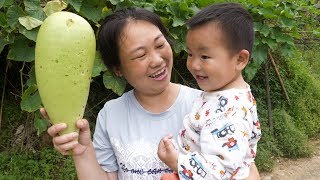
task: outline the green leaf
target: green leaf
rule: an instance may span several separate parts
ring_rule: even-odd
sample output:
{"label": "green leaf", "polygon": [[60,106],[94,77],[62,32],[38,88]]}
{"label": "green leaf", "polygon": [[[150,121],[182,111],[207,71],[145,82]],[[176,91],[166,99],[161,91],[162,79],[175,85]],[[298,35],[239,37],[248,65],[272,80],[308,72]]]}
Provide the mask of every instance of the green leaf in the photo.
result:
{"label": "green leaf", "polygon": [[47,130],[50,124],[48,120],[41,118],[40,115],[36,115],[34,119],[34,127],[35,127],[37,131],[37,135],[39,136],[39,135]]}
{"label": "green leaf", "polygon": [[43,9],[43,10],[47,16],[48,16],[56,12],[59,12],[66,8],[67,8],[67,3],[63,2],[65,1],[58,0],[55,0],[47,2],[46,6]]}
{"label": "green leaf", "polygon": [[217,1],[215,0],[197,0],[198,5],[199,3],[199,8],[205,7]]}
{"label": "green leaf", "polygon": [[263,43],[268,45],[270,49],[274,50],[273,51],[277,49],[278,45],[278,42],[277,44],[276,40],[269,38],[264,38],[260,41]]}
{"label": "green leaf", "polygon": [[29,79],[27,80],[26,85],[29,87],[37,84],[36,83],[35,69],[33,65],[32,67],[28,74],[29,75]]}
{"label": "green leaf", "polygon": [[193,13],[192,10],[189,9],[187,4],[184,2],[176,2],[174,1],[167,6],[166,10],[174,15],[173,19],[173,23],[172,26],[175,27],[182,26],[184,25],[186,20],[189,18],[191,13]]}
{"label": "green leaf", "polygon": [[7,19],[6,20],[6,15],[2,12],[0,12],[0,25],[1,27],[5,27],[8,26]]}
{"label": "green leaf", "polygon": [[244,74],[245,78],[247,81],[251,81],[254,77],[257,72],[260,68],[261,66],[267,59],[268,46],[266,45],[259,45],[254,47],[252,55],[252,59],[251,60],[245,69]]}
{"label": "green leaf", "polygon": [[31,16],[39,20],[43,21],[46,17],[46,16],[40,4],[40,1],[38,0],[24,0],[25,10],[29,16]]}
{"label": "green leaf", "polygon": [[8,7],[12,5],[13,4],[13,0],[0,0],[0,8],[4,7]]}
{"label": "green leaf", "polygon": [[278,35],[276,39],[277,42],[282,43],[287,43],[293,46],[294,44],[293,38],[289,35],[285,34],[281,34],[283,35]]}
{"label": "green leaf", "polygon": [[4,6],[5,1],[6,0],[0,0],[0,8],[2,8],[3,4]]}
{"label": "green leaf", "polygon": [[22,95],[22,99],[20,105],[22,110],[24,110],[28,112],[33,112],[37,110],[41,107],[41,101],[39,93],[37,90],[37,86],[35,85],[31,85],[33,86],[28,87],[28,89],[24,91]]}
{"label": "green leaf", "polygon": [[267,37],[269,35],[270,31],[270,27],[266,25],[259,22],[254,22],[254,27],[255,31],[257,31],[263,35],[265,37]]}
{"label": "green leaf", "polygon": [[31,30],[28,30],[22,26],[19,26],[19,33],[23,34],[24,36],[28,38],[28,39],[33,41],[36,42],[37,35],[39,30],[40,26]]}
{"label": "green leaf", "polygon": [[20,37],[17,37],[12,45],[12,46],[8,53],[7,58],[11,60],[19,61],[23,61],[30,62],[34,60],[35,50],[34,46],[30,47],[29,44],[31,41],[22,36],[18,36]]}
{"label": "green leaf", "polygon": [[112,5],[117,5],[119,3],[124,2],[124,0],[108,0],[110,1]]}
{"label": "green leaf", "polygon": [[37,130],[37,134],[39,137],[39,135],[47,130],[50,124],[49,121],[43,118],[42,117],[40,113],[40,111],[35,111],[34,114],[34,126]]}
{"label": "green leaf", "polygon": [[266,60],[268,51],[268,46],[266,45],[259,45],[254,47],[252,55],[253,61],[258,62],[258,64],[264,62]]}
{"label": "green leaf", "polygon": [[103,83],[106,88],[110,89],[114,92],[120,96],[122,95],[125,89],[126,85],[126,80],[120,77],[118,77],[112,74],[111,72],[107,71],[103,74]]}
{"label": "green leaf", "polygon": [[320,37],[320,28],[316,28],[318,29],[313,30],[313,34],[317,36],[319,39]]}
{"label": "green leaf", "polygon": [[8,36],[4,36],[1,32],[0,34],[0,53],[1,53],[3,49],[6,45],[11,44],[14,42],[14,37],[9,35]]}
{"label": "green leaf", "polygon": [[71,5],[77,12],[79,12],[82,5],[82,1],[84,0],[67,0],[67,3]]}
{"label": "green leaf", "polygon": [[84,0],[81,7],[80,12],[84,17],[89,19],[96,23],[102,18],[102,11],[104,7],[104,5],[103,1],[95,0]]}
{"label": "green leaf", "polygon": [[280,20],[282,24],[281,28],[282,27],[291,29],[296,26],[296,20],[295,19],[291,19],[286,17],[281,17]]}
{"label": "green leaf", "polygon": [[291,57],[293,56],[295,51],[294,50],[294,46],[291,45],[287,43],[286,43],[280,48],[281,52],[281,55],[284,57]]}
{"label": "green leaf", "polygon": [[19,17],[18,19],[21,25],[22,25],[28,30],[30,30],[39,26],[43,23],[43,22],[35,18],[29,16],[25,16],[23,17]]}
{"label": "green leaf", "polygon": [[6,15],[7,17],[7,21],[9,25],[12,29],[15,29],[19,24],[18,18],[21,17],[25,16],[26,15],[24,11],[23,11],[21,7],[14,5],[13,5],[9,7]]}
{"label": "green leaf", "polygon": [[92,73],[92,77],[95,77],[100,75],[101,71],[103,71],[107,70],[107,69],[102,60],[101,55],[98,50],[97,52],[96,50],[96,55],[95,57],[93,69]]}
{"label": "green leaf", "polygon": [[274,9],[273,7],[269,8],[266,8],[262,7],[258,9],[258,13],[261,15],[262,15],[267,18],[275,18],[278,16],[274,13]]}

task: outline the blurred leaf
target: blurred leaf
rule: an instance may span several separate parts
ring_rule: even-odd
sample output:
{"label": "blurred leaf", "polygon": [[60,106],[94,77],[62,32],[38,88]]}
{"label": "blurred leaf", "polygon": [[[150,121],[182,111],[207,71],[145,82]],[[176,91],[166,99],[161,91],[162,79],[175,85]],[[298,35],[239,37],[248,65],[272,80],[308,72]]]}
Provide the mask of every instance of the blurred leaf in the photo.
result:
{"label": "blurred leaf", "polygon": [[5,1],[6,0],[0,0],[0,8],[2,8],[3,4],[4,6]]}
{"label": "blurred leaf", "polygon": [[7,22],[6,15],[2,12],[0,12],[0,25],[1,27],[5,27],[9,24]]}
{"label": "blurred leaf", "polygon": [[37,84],[36,83],[35,69],[33,65],[32,67],[28,74],[29,75],[29,79],[27,80],[26,85],[29,87]]}
{"label": "blurred leaf", "polygon": [[39,20],[43,21],[46,17],[46,16],[40,4],[40,1],[38,0],[24,0],[25,11],[26,11],[28,15],[33,17]]}
{"label": "blurred leaf", "polygon": [[256,31],[257,31],[263,35],[265,36],[263,37],[267,37],[270,31],[270,27],[266,25],[259,22],[254,22],[254,27]]}
{"label": "blurred leaf", "polygon": [[123,79],[123,78],[115,76],[111,73],[111,72],[107,71],[103,74],[103,83],[106,88],[110,89],[114,92],[120,96],[122,95],[125,89],[127,81]]}
{"label": "blurred leaf", "polygon": [[258,13],[261,15],[262,15],[266,18],[276,18],[277,16],[274,12],[274,8],[272,7],[268,8],[264,7],[262,7],[258,9]]}
{"label": "blurred leaf", "polygon": [[66,8],[67,8],[67,4],[63,1],[59,0],[55,0],[47,2],[46,6],[43,9],[43,10],[47,16],[51,15],[52,13],[59,12]]}
{"label": "blurred leaf", "polygon": [[22,36],[18,36],[20,37],[17,37],[12,45],[12,46],[8,53],[7,58],[11,60],[19,61],[23,61],[30,62],[34,60],[35,50],[34,46],[32,47],[29,46],[30,40],[29,40]]}
{"label": "blurred leaf", "polygon": [[292,44],[286,43],[280,48],[281,52],[281,55],[284,57],[291,57],[294,53],[294,46],[290,45]]}
{"label": "blurred leaf", "polygon": [[12,5],[14,1],[12,0],[0,0],[0,8],[4,7],[8,7]]}
{"label": "blurred leaf", "polygon": [[297,21],[295,19],[291,19],[286,17],[281,17],[280,20],[282,24],[282,28],[283,27],[291,29],[297,24],[295,22]]}
{"label": "blurred leaf", "polygon": [[117,5],[119,3],[124,2],[124,0],[109,0],[113,5]]}
{"label": "blurred leaf", "polygon": [[101,55],[98,50],[97,52],[96,50],[96,55],[95,57],[93,69],[92,73],[92,77],[95,77],[100,75],[101,71],[103,71],[107,70],[107,69],[102,60]]}
{"label": "blurred leaf", "polygon": [[251,81],[255,76],[255,75],[260,68],[261,66],[267,59],[268,46],[266,45],[257,45],[259,46],[255,46],[255,47],[252,54],[252,58],[249,62],[244,72],[245,78],[247,81]]}
{"label": "blurred leaf", "polygon": [[19,33],[23,34],[24,36],[30,40],[34,41],[35,43],[36,41],[37,36],[40,26],[38,26],[38,27],[31,30],[28,30],[22,26],[19,26]]}
{"label": "blurred leaf", "polygon": [[22,25],[28,30],[30,30],[41,25],[43,22],[35,18],[29,16],[25,16],[23,17],[19,17],[18,19],[21,25]]}
{"label": "blurred leaf", "polygon": [[104,4],[103,1],[95,0],[84,0],[81,7],[80,12],[80,13],[84,15],[84,17],[89,19],[96,23],[102,18],[102,9],[104,8]]}
{"label": "blurred leaf", "polygon": [[253,61],[258,63],[259,64],[260,64],[266,60],[268,51],[268,46],[266,45],[259,45],[255,47],[254,48],[252,54]]}
{"label": "blurred leaf", "polygon": [[278,42],[277,44],[276,40],[269,38],[262,38],[261,42],[268,45],[270,49],[275,50],[276,50],[278,46]]}
{"label": "blurred leaf", "polygon": [[3,34],[0,33],[0,53],[1,53],[3,49],[6,45],[11,44],[15,41],[14,40],[13,36],[4,37]]}
{"label": "blurred leaf", "polygon": [[18,18],[21,17],[25,16],[26,14],[22,9],[21,7],[14,5],[13,5],[9,7],[6,15],[7,17],[7,21],[10,27],[13,29],[18,25],[19,25],[19,23]]}
{"label": "blurred leaf", "polygon": [[42,118],[40,113],[41,112],[37,111],[35,113],[34,121],[34,125],[37,130],[37,134],[39,137],[39,135],[47,130],[50,124],[48,120]]}
{"label": "blurred leaf", "polygon": [[320,28],[316,28],[318,29],[313,30],[313,34],[320,38]]}
{"label": "blurred leaf", "polygon": [[22,99],[20,105],[22,110],[24,110],[28,112],[33,112],[37,110],[41,107],[41,101],[39,93],[37,90],[37,86],[35,85],[31,85],[33,86],[28,87],[28,89],[24,91],[22,95]]}
{"label": "blurred leaf", "polygon": [[82,5],[82,1],[84,0],[67,0],[68,5],[69,3],[78,13],[80,10]]}

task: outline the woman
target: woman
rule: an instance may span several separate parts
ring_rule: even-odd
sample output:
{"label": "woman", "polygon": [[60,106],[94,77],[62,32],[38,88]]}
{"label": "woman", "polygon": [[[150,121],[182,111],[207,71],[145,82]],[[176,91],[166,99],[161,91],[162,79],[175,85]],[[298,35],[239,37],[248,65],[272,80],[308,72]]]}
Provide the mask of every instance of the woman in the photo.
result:
{"label": "woman", "polygon": [[[98,43],[103,60],[107,67],[117,75],[126,79],[133,89],[116,99],[108,101],[98,115],[92,143],[88,122],[84,119],[78,121],[77,125],[80,129],[80,133],[71,133],[66,135],[58,136],[59,132],[66,128],[65,124],[53,125],[47,131],[53,138],[54,147],[63,154],[68,154],[69,150],[73,150],[73,156],[79,179],[160,179],[161,174],[172,171],[158,159],[157,152],[158,143],[162,137],[170,133],[176,136],[182,124],[182,119],[190,109],[194,98],[199,95],[200,91],[182,85],[171,83],[170,79],[173,62],[173,56],[166,29],[158,16],[148,10],[131,8],[118,11],[107,17],[99,32]],[[260,176],[254,165],[253,178]],[[44,108],[41,113],[45,113]],[[78,141],[73,140],[78,137]]]}

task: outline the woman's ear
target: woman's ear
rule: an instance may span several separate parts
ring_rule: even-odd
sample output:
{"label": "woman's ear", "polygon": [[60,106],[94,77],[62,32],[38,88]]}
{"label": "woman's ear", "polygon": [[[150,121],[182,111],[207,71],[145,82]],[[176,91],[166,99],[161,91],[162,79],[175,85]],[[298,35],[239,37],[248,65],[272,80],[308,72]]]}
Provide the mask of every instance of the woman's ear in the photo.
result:
{"label": "woman's ear", "polygon": [[114,67],[113,70],[114,74],[119,77],[122,77],[123,76],[121,72],[120,67]]}
{"label": "woman's ear", "polygon": [[240,51],[238,55],[237,63],[237,67],[239,70],[243,70],[245,68],[249,61],[250,55],[249,51],[248,51],[244,49]]}

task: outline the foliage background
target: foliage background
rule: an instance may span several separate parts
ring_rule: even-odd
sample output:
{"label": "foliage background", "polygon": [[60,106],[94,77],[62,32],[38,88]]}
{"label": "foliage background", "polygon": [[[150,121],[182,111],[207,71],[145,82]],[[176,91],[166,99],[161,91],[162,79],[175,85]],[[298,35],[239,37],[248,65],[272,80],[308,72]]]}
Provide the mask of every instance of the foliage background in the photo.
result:
{"label": "foliage background", "polygon": [[[226,2],[215,0],[142,0],[138,1],[122,0],[55,0],[51,1],[41,0],[0,0],[0,70],[1,74],[0,83],[1,97],[0,128],[0,177],[28,177],[52,179],[72,179],[76,177],[71,158],[59,155],[52,148],[51,140],[45,132],[49,124],[40,115],[41,100],[37,91],[34,70],[34,49],[36,41],[36,36],[40,26],[47,16],[54,12],[63,10],[73,12],[82,16],[92,25],[93,29],[97,32],[102,20],[115,10],[130,6],[142,7],[157,13],[168,28],[171,36],[175,43],[173,48],[175,57],[172,81],[197,88],[196,83],[186,69],[185,64],[186,55],[185,44],[186,28],[183,23],[202,8],[214,2]],[[274,165],[274,158],[281,156],[295,158],[308,156],[312,154],[312,149],[306,145],[309,138],[319,138],[320,130],[320,75],[318,71],[320,66],[319,39],[320,34],[319,19],[319,2],[315,0],[306,1],[258,0],[237,0],[247,8],[254,17],[256,38],[252,60],[244,73],[246,79],[251,85],[258,104],[258,108],[263,135],[258,147],[257,164],[260,171],[270,171]],[[93,131],[97,113],[106,101],[117,97],[127,90],[125,82],[113,76],[102,63],[97,51],[93,71],[91,87],[85,115],[89,120]],[[25,171],[20,170],[25,167]]]}

